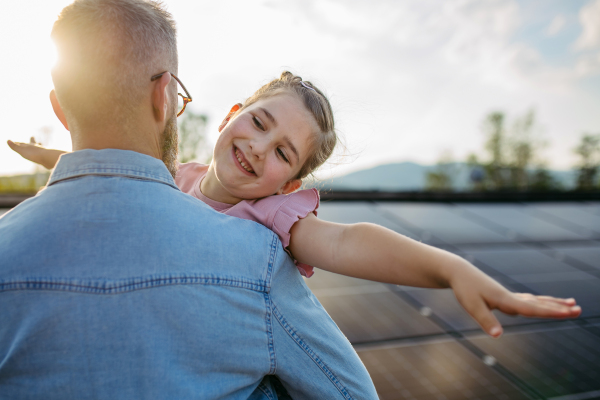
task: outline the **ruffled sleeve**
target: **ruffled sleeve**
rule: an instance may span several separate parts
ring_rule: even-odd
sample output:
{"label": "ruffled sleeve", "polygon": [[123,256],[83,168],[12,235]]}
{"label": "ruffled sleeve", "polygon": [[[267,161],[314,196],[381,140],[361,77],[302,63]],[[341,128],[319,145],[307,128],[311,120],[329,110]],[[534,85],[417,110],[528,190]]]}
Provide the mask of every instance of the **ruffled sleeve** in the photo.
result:
{"label": "ruffled sleeve", "polygon": [[[286,252],[292,256],[288,248],[290,241],[290,231],[293,225],[300,219],[305,218],[308,214],[312,212],[316,215],[319,204],[319,193],[315,188],[291,193],[285,197],[289,197],[281,205],[274,215],[272,229],[280,238]],[[295,260],[295,264],[302,275],[308,277],[312,276],[314,272],[312,266],[301,263]]]}
{"label": "ruffled sleeve", "polygon": [[[311,212],[315,213],[319,205],[319,192],[315,189],[309,189],[296,192],[286,195],[275,195],[255,200],[245,200],[222,212],[228,215],[255,221],[270,229],[279,236],[285,250],[291,256],[288,247],[290,243],[290,231],[292,226],[300,219],[304,218]],[[303,276],[309,277],[313,275],[313,267],[305,264],[300,263],[295,260],[296,265]]]}

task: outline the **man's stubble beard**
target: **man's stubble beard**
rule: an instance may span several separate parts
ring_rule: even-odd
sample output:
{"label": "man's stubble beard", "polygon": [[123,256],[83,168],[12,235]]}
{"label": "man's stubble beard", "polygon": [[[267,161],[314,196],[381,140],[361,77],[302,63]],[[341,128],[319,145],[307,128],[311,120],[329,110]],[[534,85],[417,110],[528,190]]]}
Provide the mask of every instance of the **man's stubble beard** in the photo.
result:
{"label": "man's stubble beard", "polygon": [[174,113],[173,115],[168,121],[163,132],[162,139],[162,160],[172,176],[175,178],[178,167],[178,140],[177,117]]}

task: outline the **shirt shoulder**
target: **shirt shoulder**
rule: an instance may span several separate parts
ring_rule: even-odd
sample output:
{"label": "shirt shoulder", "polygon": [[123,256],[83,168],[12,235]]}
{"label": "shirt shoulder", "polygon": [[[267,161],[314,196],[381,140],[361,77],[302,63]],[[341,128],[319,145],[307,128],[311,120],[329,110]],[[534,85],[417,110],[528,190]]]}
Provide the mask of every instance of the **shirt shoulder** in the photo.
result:
{"label": "shirt shoulder", "polygon": [[175,180],[176,184],[182,192],[189,194],[195,197],[194,191],[199,182],[206,174],[208,170],[209,165],[194,162],[185,163],[179,164],[179,168]]}

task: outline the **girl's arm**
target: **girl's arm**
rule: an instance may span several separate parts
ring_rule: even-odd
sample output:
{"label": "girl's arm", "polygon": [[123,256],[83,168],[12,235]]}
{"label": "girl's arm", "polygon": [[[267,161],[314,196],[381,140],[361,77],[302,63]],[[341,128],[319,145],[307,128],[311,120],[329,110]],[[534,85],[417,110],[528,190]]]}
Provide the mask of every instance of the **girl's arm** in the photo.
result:
{"label": "girl's arm", "polygon": [[60,150],[48,149],[36,143],[35,138],[31,136],[30,143],[14,142],[8,139],[7,143],[11,149],[18,153],[23,157],[33,162],[41,165],[48,169],[53,169],[61,155],[68,152]]}
{"label": "girl's arm", "polygon": [[462,258],[453,254],[421,243],[374,224],[364,223],[349,225],[338,224],[320,220],[312,212],[307,217],[296,222],[291,229],[290,249],[296,260],[328,271],[358,278],[388,283],[429,288],[452,288],[458,301],[489,335],[496,337],[501,335],[502,329],[498,321],[490,310],[497,309],[507,314],[531,317],[562,318],[577,317],[581,312],[581,308],[575,305],[575,299],[562,299],[546,296],[512,293],[468,262]]}

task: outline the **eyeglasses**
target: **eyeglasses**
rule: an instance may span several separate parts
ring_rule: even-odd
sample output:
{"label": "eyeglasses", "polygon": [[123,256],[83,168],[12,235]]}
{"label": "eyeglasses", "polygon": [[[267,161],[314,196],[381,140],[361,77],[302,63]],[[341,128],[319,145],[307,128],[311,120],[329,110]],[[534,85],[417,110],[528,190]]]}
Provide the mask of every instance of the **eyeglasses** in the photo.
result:
{"label": "eyeglasses", "polygon": [[[183,84],[179,79],[178,77],[171,73],[170,73],[172,77],[176,80],[183,89],[186,95],[187,96],[185,96],[178,92],[178,96],[181,96],[183,102],[182,104],[178,102],[178,110],[177,117],[179,117],[184,111],[186,107],[187,103],[191,102],[192,101],[192,97],[191,96]],[[151,77],[151,81],[154,81],[158,79],[168,72],[169,71],[166,71],[159,74],[155,75]]]}

